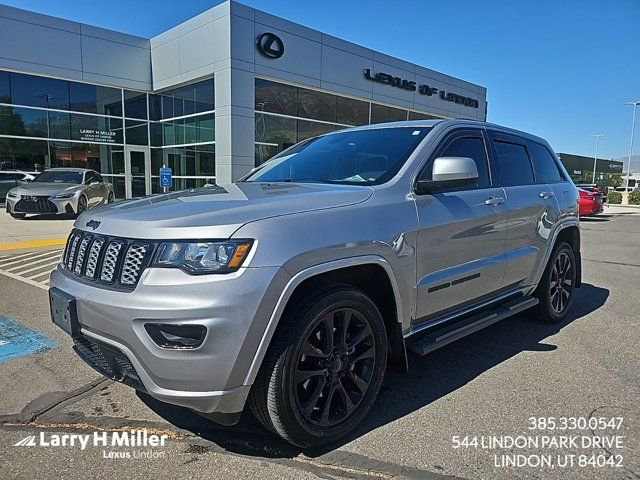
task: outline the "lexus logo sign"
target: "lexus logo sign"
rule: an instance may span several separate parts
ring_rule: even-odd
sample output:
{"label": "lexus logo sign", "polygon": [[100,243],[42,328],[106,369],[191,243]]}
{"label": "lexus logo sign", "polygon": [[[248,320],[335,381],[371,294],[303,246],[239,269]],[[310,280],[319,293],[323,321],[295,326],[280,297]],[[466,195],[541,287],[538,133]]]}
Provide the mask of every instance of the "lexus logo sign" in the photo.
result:
{"label": "lexus logo sign", "polygon": [[276,59],[282,57],[284,53],[284,44],[282,40],[278,36],[273,33],[265,32],[258,36],[257,41],[257,47],[259,52],[266,57],[273,59]]}

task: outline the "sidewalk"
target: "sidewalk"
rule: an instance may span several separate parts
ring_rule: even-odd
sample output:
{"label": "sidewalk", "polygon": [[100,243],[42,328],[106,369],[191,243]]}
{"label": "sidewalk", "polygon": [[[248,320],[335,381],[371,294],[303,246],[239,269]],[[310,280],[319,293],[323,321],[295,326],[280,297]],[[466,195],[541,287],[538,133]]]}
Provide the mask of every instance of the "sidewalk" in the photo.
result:
{"label": "sidewalk", "polygon": [[0,210],[0,252],[18,250],[27,248],[46,247],[64,245],[72,227],[74,219],[65,216],[31,215],[23,219],[15,219],[5,212]]}
{"label": "sidewalk", "polygon": [[605,204],[604,211],[605,214],[610,214],[614,215],[619,214],[640,214],[640,205],[619,205]]}

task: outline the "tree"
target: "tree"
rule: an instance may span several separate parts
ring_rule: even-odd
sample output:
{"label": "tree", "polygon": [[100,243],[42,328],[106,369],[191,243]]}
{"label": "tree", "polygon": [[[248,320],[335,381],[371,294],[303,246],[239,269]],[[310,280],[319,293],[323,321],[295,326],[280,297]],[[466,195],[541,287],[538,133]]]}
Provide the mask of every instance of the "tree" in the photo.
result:
{"label": "tree", "polygon": [[623,181],[621,175],[617,173],[615,173],[611,175],[610,183],[612,187],[616,188],[621,186]]}

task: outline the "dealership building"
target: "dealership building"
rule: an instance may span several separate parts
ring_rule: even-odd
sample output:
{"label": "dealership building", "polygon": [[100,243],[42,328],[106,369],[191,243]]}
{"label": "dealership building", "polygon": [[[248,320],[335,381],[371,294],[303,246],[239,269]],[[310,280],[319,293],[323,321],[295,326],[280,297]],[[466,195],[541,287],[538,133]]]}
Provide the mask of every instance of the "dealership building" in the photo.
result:
{"label": "dealership building", "polygon": [[[594,157],[590,157],[579,155],[558,152],[557,154],[568,173],[575,182],[591,182],[593,178],[594,162]],[[607,159],[597,158],[596,167],[596,178],[603,175],[622,174],[623,170],[623,163],[612,159]]]}
{"label": "dealership building", "polygon": [[410,119],[441,118],[486,119],[486,91],[484,87],[384,54],[228,0],[155,37],[148,39],[0,5],[0,169],[40,170],[44,168],[70,166],[93,168],[114,184],[117,197],[122,198],[159,192],[158,171],[163,165],[173,169],[174,190],[234,181],[277,153],[300,140],[350,126]]}

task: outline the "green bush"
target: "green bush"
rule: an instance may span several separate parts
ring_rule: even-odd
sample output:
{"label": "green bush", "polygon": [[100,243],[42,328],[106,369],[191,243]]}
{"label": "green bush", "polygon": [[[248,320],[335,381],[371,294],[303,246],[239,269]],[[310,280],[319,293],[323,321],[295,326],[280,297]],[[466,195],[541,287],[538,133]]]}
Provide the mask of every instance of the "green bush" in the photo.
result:
{"label": "green bush", "polygon": [[622,202],[622,192],[610,191],[607,195],[607,199],[606,199],[608,204],[621,204]]}
{"label": "green bush", "polygon": [[628,203],[631,205],[640,205],[640,190],[636,189],[629,193],[628,198]]}

